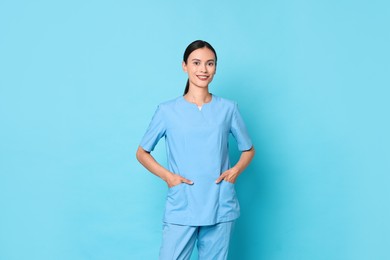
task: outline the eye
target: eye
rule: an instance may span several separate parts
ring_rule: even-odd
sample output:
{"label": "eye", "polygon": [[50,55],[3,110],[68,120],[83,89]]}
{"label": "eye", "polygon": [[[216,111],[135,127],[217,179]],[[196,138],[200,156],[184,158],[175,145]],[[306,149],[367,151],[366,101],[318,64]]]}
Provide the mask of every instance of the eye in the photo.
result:
{"label": "eye", "polygon": [[214,62],[210,62],[206,65],[210,66],[214,66]]}
{"label": "eye", "polygon": [[193,64],[198,66],[199,64],[200,66],[200,62],[198,61],[194,61]]}

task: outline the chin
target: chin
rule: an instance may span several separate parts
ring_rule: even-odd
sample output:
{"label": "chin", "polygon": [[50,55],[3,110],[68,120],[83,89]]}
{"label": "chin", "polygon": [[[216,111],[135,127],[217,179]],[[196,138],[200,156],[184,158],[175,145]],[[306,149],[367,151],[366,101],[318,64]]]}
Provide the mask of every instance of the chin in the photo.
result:
{"label": "chin", "polygon": [[210,82],[193,82],[193,85],[199,88],[207,88],[209,86]]}

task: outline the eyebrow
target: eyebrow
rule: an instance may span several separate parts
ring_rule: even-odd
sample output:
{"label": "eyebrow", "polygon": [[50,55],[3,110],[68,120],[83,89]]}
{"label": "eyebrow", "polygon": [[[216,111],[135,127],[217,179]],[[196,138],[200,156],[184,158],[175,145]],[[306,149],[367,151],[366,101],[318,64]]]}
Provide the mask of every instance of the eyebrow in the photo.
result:
{"label": "eyebrow", "polygon": [[[192,59],[192,61],[200,61],[202,60],[198,59],[194,58],[196,59]],[[211,61],[215,62],[215,60],[214,59],[210,59],[205,62],[207,62]]]}

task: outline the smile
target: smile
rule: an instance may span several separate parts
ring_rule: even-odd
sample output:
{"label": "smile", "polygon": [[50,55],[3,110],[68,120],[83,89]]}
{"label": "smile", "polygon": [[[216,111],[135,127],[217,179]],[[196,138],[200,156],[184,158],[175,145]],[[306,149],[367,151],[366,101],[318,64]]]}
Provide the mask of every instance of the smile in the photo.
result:
{"label": "smile", "polygon": [[201,80],[206,80],[210,77],[209,76],[201,75],[197,75],[197,77]]}

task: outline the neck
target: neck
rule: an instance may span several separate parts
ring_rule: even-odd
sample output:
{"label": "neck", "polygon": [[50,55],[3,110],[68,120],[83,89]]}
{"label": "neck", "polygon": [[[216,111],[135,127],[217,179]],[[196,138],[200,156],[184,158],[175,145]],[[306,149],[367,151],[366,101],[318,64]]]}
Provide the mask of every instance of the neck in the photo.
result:
{"label": "neck", "polygon": [[190,88],[187,94],[184,96],[189,102],[194,103],[199,106],[201,106],[205,103],[206,103],[210,102],[212,97],[207,88],[192,89]]}

